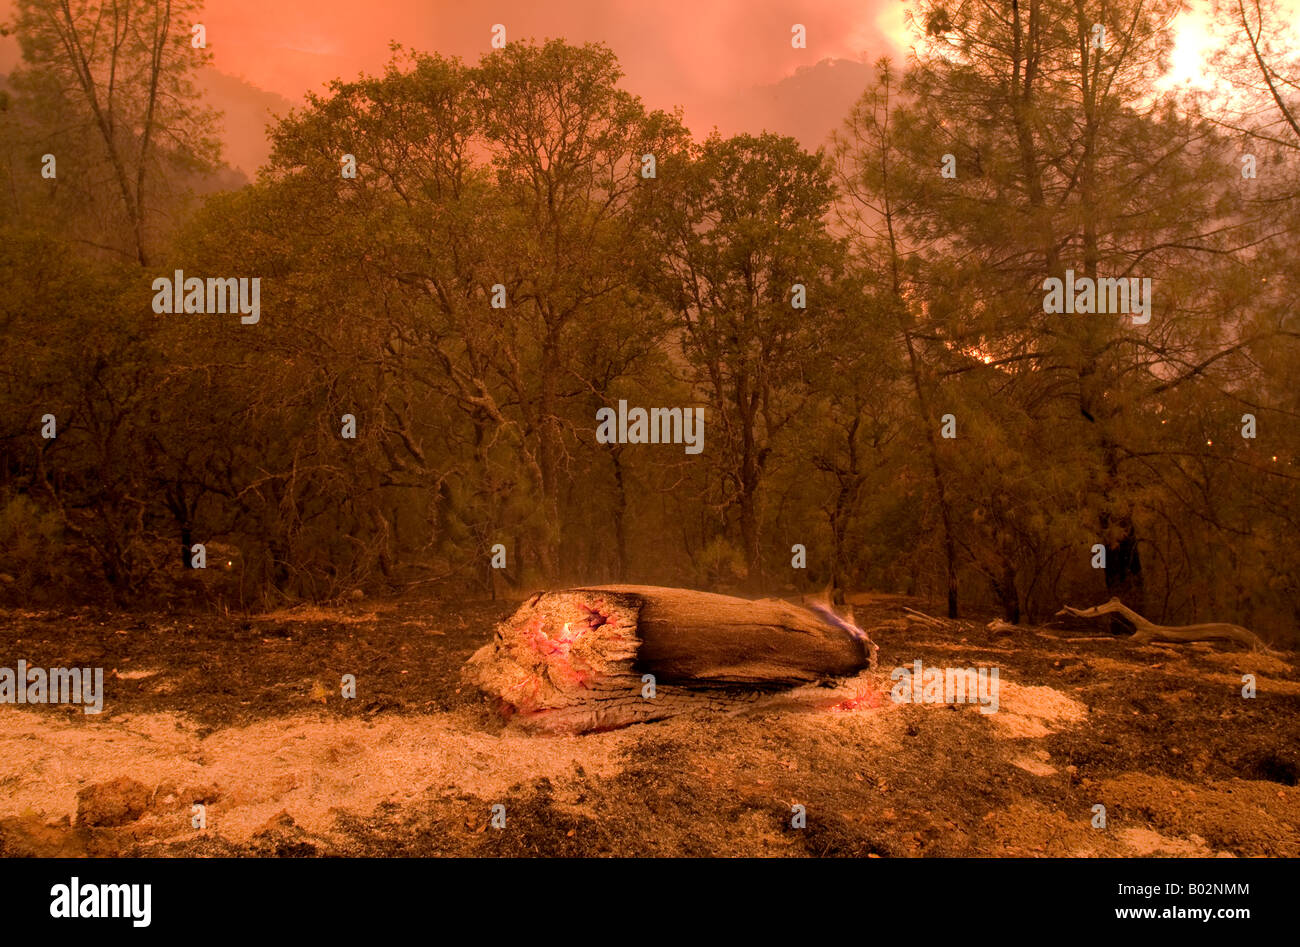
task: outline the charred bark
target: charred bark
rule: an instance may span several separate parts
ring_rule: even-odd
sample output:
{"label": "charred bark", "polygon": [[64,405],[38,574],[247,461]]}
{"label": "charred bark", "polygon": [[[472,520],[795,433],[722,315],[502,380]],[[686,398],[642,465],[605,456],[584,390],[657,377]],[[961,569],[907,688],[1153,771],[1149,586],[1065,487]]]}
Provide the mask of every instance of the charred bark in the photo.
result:
{"label": "charred bark", "polygon": [[530,729],[558,732],[610,729],[735,700],[742,692],[783,688],[856,673],[875,664],[876,648],[864,632],[824,607],[805,608],[780,600],[749,600],[682,589],[623,585],[611,585],[535,594],[498,628],[494,640],[479,650],[466,665],[465,677],[498,702],[499,709],[511,720]]}

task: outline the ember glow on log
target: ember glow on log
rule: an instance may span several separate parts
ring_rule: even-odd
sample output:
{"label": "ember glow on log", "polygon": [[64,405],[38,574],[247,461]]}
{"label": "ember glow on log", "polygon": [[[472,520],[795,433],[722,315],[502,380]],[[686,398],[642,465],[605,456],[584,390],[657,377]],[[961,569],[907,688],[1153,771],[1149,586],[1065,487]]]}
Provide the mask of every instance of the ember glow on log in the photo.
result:
{"label": "ember glow on log", "polygon": [[[640,586],[601,586],[535,594],[498,628],[494,641],[478,651],[466,665],[466,677],[497,702],[503,715],[530,729],[563,732],[609,729],[734,700],[739,692],[785,688],[829,678],[849,676],[875,664],[876,648],[864,631],[822,606],[807,609],[781,600],[751,600],[681,589]],[[655,682],[653,696],[646,696],[646,674]]]}

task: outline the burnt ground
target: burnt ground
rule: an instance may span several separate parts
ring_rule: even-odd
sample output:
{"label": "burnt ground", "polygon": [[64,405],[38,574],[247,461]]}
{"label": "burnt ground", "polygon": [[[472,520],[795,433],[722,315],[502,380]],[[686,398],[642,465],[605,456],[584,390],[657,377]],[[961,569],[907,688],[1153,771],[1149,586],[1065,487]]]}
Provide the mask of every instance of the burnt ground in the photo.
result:
{"label": "burnt ground", "polygon": [[[460,676],[461,666],[516,604],[406,598],[297,609],[261,616],[115,613],[96,610],[0,612],[0,666],[104,667],[106,699],[100,716],[67,706],[0,706],[0,855],[794,855],[876,857],[952,855],[1300,855],[1300,677],[1294,652],[1260,655],[1229,645],[1136,646],[1085,624],[994,633],[978,622],[910,623],[901,609],[917,602],[884,596],[865,598],[856,615],[880,647],[881,668],[831,690],[805,689],[797,699],[757,701],[732,714],[714,710],[582,737],[527,736],[506,728]],[[999,712],[985,715],[975,706],[891,702],[889,670],[918,660],[936,667],[998,666]],[[358,679],[356,699],[340,698],[340,677],[351,672]],[[191,827],[193,803],[206,804],[207,828]],[[1242,698],[1242,675],[1255,674],[1257,697]],[[505,828],[489,824],[494,804],[505,805]],[[790,825],[795,804],[806,807],[806,827]],[[1093,827],[1095,805],[1105,805],[1106,828]]]}

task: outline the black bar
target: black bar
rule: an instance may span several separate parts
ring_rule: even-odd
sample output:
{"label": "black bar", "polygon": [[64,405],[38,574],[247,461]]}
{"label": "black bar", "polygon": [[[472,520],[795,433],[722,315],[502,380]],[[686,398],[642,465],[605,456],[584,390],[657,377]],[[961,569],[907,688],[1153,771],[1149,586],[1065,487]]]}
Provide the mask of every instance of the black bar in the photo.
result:
{"label": "black bar", "polygon": [[[495,942],[510,935],[601,940],[703,934],[771,936],[774,924],[797,924],[811,941],[874,938],[893,928],[927,940],[1000,931],[1002,935],[1095,931],[1187,932],[1193,926],[1217,937],[1285,923],[1294,913],[1295,860],[1190,859],[1056,860],[1009,859],[847,860],[604,860],[102,859],[0,861],[0,907],[7,932],[34,927],[55,935],[114,931],[128,937],[203,934],[362,936],[416,930],[433,937],[465,935],[467,924]],[[150,924],[136,928],[130,918],[51,918],[54,885],[68,885],[75,876],[81,885],[150,884]],[[1247,910],[1248,916],[1199,918],[1173,912]],[[1155,910],[1152,917],[1118,916],[1132,909]]]}

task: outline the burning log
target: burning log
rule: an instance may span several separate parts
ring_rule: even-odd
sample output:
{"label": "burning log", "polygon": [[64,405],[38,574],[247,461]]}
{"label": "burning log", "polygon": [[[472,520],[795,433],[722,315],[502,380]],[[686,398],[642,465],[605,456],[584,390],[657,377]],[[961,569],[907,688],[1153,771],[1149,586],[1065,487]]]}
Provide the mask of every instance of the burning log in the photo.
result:
{"label": "burning log", "polygon": [[529,729],[571,733],[615,728],[710,706],[730,706],[739,696],[737,692],[789,687],[839,676],[848,676],[875,665],[876,647],[863,631],[822,605],[806,608],[773,599],[755,601],[676,588],[613,585],[537,593],[497,628],[495,639],[472,656],[465,669],[466,678],[498,701],[504,714]]}

